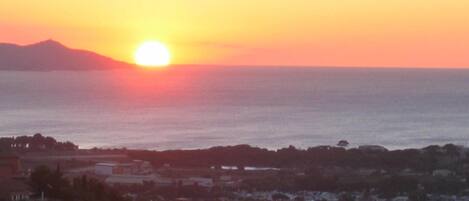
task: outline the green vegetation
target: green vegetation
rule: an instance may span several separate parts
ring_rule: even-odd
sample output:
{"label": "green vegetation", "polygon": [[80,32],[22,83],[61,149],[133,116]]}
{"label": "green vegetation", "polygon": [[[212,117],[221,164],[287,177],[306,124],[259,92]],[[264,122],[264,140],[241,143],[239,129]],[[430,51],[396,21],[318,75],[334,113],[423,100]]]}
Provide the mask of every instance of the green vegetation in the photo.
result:
{"label": "green vegetation", "polygon": [[34,191],[35,195],[39,197],[43,194],[48,198],[52,198],[65,201],[125,201],[125,199],[114,189],[105,185],[96,179],[87,178],[87,176],[72,179],[71,181],[63,177],[59,165],[55,171],[50,170],[47,166],[38,166],[32,173],[30,179],[30,184]]}
{"label": "green vegetation", "polygon": [[270,191],[277,190],[289,192],[303,191],[354,192],[371,192],[385,198],[391,198],[401,194],[412,195],[413,200],[425,200],[424,194],[429,193],[451,195],[465,195],[469,186],[467,178],[469,177],[469,159],[466,148],[450,144],[442,146],[433,145],[421,149],[389,150],[374,147],[345,149],[345,146],[349,144],[344,141],[337,146],[321,146],[304,149],[298,149],[292,146],[276,150],[269,150],[243,145],[194,150],[146,151],[127,150],[132,158],[150,161],[157,167],[161,167],[165,164],[169,164],[173,167],[192,168],[202,168],[227,166],[242,167],[250,166],[280,168],[276,173],[253,176],[246,176],[241,183],[240,189],[247,190]]}
{"label": "green vegetation", "polygon": [[423,172],[430,172],[435,169],[439,169],[444,168],[452,170],[456,170],[459,163],[469,162],[466,156],[467,155],[462,148],[451,144],[443,146],[434,145],[421,149],[412,149],[385,151],[362,150],[357,148],[346,149],[342,147],[326,146],[311,147],[306,149],[298,149],[292,146],[276,150],[270,150],[254,147],[247,145],[241,145],[221,147],[215,147],[207,149],[187,150],[152,151],[144,150],[128,150],[129,157],[137,159],[152,161],[153,165],[159,167],[165,164],[170,164],[175,167],[209,167],[213,166],[218,167],[223,165],[230,166],[252,166],[286,168],[305,168],[333,166],[356,168],[377,168],[389,170],[411,168],[416,171]]}
{"label": "green vegetation", "polygon": [[22,152],[35,151],[70,151],[77,150],[79,147],[71,142],[59,142],[52,137],[46,137],[39,133],[32,136],[5,137],[0,138],[0,151],[18,151]]}

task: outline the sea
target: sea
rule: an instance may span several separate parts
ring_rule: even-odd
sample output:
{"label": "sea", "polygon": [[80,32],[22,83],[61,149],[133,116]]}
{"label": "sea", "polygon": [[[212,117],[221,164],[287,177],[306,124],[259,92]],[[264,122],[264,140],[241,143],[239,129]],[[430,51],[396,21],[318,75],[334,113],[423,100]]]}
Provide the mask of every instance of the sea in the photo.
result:
{"label": "sea", "polygon": [[83,148],[122,148],[162,150],[173,149],[194,149],[230,145],[245,144],[271,149],[276,149],[292,145],[298,148],[305,148],[321,145],[335,145],[340,140],[347,140],[351,147],[363,145],[381,145],[390,149],[419,148],[432,144],[445,144],[450,143],[467,146],[469,141],[469,70],[455,69],[332,68],[304,67],[270,67],[176,66],[171,68],[150,70],[146,69],[96,71],[0,71],[0,137],[26,135],[40,133],[64,141],[71,141]]}

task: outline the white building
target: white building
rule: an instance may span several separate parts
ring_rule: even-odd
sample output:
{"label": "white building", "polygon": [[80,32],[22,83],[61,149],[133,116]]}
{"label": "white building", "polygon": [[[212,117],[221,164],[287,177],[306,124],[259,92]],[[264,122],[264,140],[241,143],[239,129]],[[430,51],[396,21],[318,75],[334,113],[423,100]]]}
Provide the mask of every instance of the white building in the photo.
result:
{"label": "white building", "polygon": [[175,184],[174,180],[169,178],[163,177],[157,174],[153,174],[149,175],[112,175],[108,177],[105,179],[105,183],[109,184],[110,185],[115,185],[117,184],[122,185],[126,185],[143,184],[146,182],[151,182],[158,186],[162,187],[163,186],[170,186],[175,185]]}
{"label": "white building", "polygon": [[177,179],[175,183],[180,184],[184,186],[199,186],[207,188],[210,188],[214,186],[214,183],[212,178],[196,177],[188,177],[190,178]]}
{"label": "white building", "polygon": [[108,176],[113,175],[120,175],[131,174],[132,172],[132,165],[130,164],[110,163],[97,163],[95,166],[95,174],[98,175]]}
{"label": "white building", "polygon": [[154,182],[156,177],[154,176],[156,175],[113,175],[111,176],[110,176],[105,179],[105,183],[112,185],[118,184],[123,185],[143,184],[146,182]]}
{"label": "white building", "polygon": [[394,198],[393,197],[392,201],[408,201],[409,200],[407,196],[398,196]]}
{"label": "white building", "polygon": [[439,170],[434,170],[432,173],[433,176],[438,176],[443,177],[452,176],[453,174],[453,172],[449,170],[445,169],[437,169]]}
{"label": "white building", "polygon": [[112,175],[113,173],[113,169],[115,168],[116,164],[114,163],[97,163],[95,166],[95,174],[98,175]]}
{"label": "white building", "polygon": [[151,164],[149,162],[145,161],[137,160],[135,160],[131,163],[97,163],[95,166],[95,174],[100,175],[106,176],[115,175],[149,175],[153,173],[153,168]]}

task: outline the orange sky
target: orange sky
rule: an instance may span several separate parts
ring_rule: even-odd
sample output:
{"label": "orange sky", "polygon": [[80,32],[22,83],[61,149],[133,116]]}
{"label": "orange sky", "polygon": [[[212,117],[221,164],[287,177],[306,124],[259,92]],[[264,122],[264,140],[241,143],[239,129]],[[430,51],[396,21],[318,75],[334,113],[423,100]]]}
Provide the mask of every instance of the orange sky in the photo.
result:
{"label": "orange sky", "polygon": [[173,63],[283,65],[348,66],[469,67],[469,0],[397,0],[387,1],[365,0],[203,0],[44,0],[0,0],[0,41],[27,44],[51,38],[62,42],[71,47],[90,50],[122,60],[133,62],[133,54],[138,45],[145,40],[158,40],[168,44],[173,54]]}

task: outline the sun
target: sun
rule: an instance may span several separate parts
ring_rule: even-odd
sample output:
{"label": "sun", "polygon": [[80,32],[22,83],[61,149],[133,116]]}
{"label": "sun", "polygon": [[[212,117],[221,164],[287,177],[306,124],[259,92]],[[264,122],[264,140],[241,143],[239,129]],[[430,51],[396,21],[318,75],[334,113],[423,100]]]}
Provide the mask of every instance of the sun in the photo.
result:
{"label": "sun", "polygon": [[138,48],[135,53],[135,61],[137,65],[148,67],[164,67],[170,64],[171,56],[169,49],[162,43],[155,41],[148,41],[143,43],[138,47]]}

